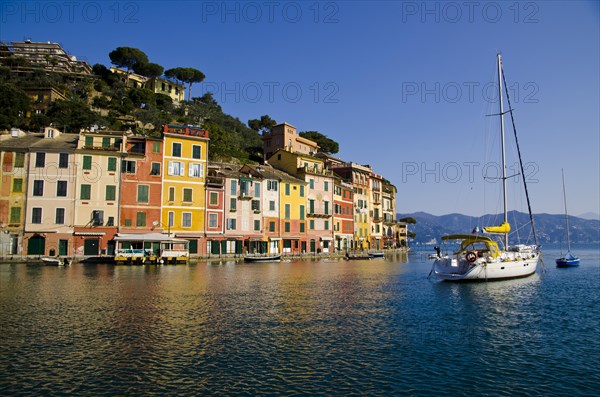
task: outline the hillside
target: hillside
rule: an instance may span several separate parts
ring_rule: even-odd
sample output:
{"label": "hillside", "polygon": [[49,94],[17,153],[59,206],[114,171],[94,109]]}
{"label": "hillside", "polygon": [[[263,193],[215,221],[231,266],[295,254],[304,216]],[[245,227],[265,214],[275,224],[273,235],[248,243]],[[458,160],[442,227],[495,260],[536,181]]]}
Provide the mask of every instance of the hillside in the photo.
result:
{"label": "hillside", "polygon": [[[460,214],[451,214],[438,216],[423,212],[418,212],[409,214],[398,214],[398,218],[413,217],[418,222],[414,225],[409,225],[409,229],[416,234],[415,242],[424,243],[434,239],[439,240],[440,236],[447,234],[462,233],[469,233],[477,226],[493,225],[501,222],[502,216],[490,214],[479,217],[473,217]],[[564,215],[544,214],[536,214],[534,217],[539,243],[559,243],[565,241],[565,226]],[[571,242],[576,243],[600,243],[600,221],[569,216]],[[528,214],[512,211],[508,215],[513,230],[508,238],[515,239],[520,236],[522,240],[527,238],[529,234],[529,218]]]}
{"label": "hillside", "polygon": [[[92,68],[93,73],[72,75],[50,70],[40,65],[30,63],[24,58],[12,56],[0,59],[0,130],[7,130],[14,127],[30,131],[39,131],[46,126],[52,125],[66,132],[75,132],[94,126],[100,129],[123,131],[130,130],[138,134],[158,135],[162,125],[169,123],[196,125],[200,124],[210,132],[211,142],[210,160],[238,161],[243,163],[262,160],[262,144],[259,132],[250,128],[238,118],[225,113],[209,92],[199,97],[175,103],[170,96],[132,85],[127,78],[110,72],[106,66],[97,64]],[[14,62],[28,67],[16,68]]]}

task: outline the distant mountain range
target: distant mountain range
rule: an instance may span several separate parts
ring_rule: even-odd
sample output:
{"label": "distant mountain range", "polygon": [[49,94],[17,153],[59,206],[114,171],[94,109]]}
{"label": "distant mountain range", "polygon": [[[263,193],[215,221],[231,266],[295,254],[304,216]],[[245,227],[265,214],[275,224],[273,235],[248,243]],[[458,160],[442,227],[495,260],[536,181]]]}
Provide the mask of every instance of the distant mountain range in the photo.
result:
{"label": "distant mountain range", "polygon": [[[416,234],[415,242],[422,243],[432,242],[435,238],[440,243],[440,236],[448,234],[469,233],[476,227],[490,226],[501,223],[503,216],[490,214],[479,217],[475,217],[458,214],[451,214],[438,216],[423,212],[418,212],[409,214],[397,214],[398,218],[412,217],[416,220],[416,224],[408,226],[410,231]],[[539,244],[566,242],[565,223],[564,214],[535,214],[534,218]],[[570,235],[571,243],[600,243],[600,219],[585,219],[569,215]],[[529,218],[528,214],[515,211],[511,211],[508,218],[512,229],[508,238],[515,242],[519,236],[522,243],[526,241],[530,233]]]}
{"label": "distant mountain range", "polygon": [[586,213],[578,215],[578,217],[583,219],[600,220],[600,214],[593,212],[586,212]]}

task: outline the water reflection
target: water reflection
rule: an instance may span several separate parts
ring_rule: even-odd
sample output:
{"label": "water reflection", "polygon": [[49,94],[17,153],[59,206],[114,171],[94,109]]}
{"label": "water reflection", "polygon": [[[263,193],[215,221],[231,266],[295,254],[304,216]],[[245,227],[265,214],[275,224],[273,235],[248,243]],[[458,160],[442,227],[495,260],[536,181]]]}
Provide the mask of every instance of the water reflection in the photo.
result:
{"label": "water reflection", "polygon": [[[599,375],[571,357],[581,355],[598,360],[600,347],[594,336],[598,326],[600,298],[587,269],[569,273],[550,272],[545,276],[490,283],[456,284],[426,280],[431,264],[412,254],[369,261],[293,261],[277,263],[245,264],[232,262],[202,263],[186,266],[151,266],[75,265],[65,268],[0,264],[0,332],[0,364],[5,375],[0,381],[2,394],[151,395],[230,395],[234,394],[289,395],[350,395],[383,394],[389,395],[492,394],[528,393],[548,395],[557,390],[564,394],[595,391]],[[569,383],[549,388],[546,371],[556,365],[553,361],[567,362],[577,374],[569,373]],[[463,375],[477,367],[477,375],[470,384]],[[553,379],[562,380],[559,370]],[[557,336],[566,329],[569,336]]]}

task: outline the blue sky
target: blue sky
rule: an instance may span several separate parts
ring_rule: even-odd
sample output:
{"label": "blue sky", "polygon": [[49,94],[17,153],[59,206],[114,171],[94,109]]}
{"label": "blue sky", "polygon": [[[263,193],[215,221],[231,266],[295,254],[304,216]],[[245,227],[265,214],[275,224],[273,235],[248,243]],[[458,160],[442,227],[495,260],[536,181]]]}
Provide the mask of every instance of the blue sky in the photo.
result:
{"label": "blue sky", "polygon": [[[72,54],[93,63],[110,64],[108,53],[118,46],[138,47],[147,53],[151,61],[167,67],[188,66],[203,70],[207,79],[193,87],[193,97],[212,90],[225,111],[246,121],[264,114],[295,125],[299,130],[318,130],[340,143],[339,158],[369,165],[398,187],[398,212],[424,211],[439,214],[457,212],[472,215],[501,211],[497,182],[483,180],[498,170],[498,119],[485,114],[497,113],[495,53],[502,52],[535,212],[562,213],[561,167],[566,173],[570,214],[600,211],[600,7],[596,1],[456,2],[391,1],[377,2],[347,1],[205,2],[116,1],[40,2],[5,1],[0,6],[0,41],[30,40],[59,42]],[[508,182],[510,208],[525,210],[521,186],[513,179]],[[513,149],[508,148],[508,164],[514,164]]]}

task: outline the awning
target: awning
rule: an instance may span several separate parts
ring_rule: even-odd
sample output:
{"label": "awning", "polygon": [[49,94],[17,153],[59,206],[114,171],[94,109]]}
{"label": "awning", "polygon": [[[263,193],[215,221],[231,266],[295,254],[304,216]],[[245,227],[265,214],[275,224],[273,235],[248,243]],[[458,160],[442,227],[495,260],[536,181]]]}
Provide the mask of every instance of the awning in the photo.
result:
{"label": "awning", "polygon": [[74,232],[74,235],[81,236],[103,236],[107,233],[103,232]]}
{"label": "awning", "polygon": [[176,232],[175,237],[184,238],[202,238],[204,235],[200,233],[177,233]]}
{"label": "awning", "polygon": [[282,239],[287,240],[298,240],[301,238],[299,237],[295,237],[287,236]]}
{"label": "awning", "polygon": [[332,241],[333,239],[333,237],[329,236],[321,236],[320,239],[324,241]]}
{"label": "awning", "polygon": [[158,242],[165,241],[169,242],[176,241],[173,237],[167,236],[169,235],[158,233],[141,233],[137,234],[133,233],[132,234],[118,233],[114,238],[115,241],[137,241]]}
{"label": "awning", "polygon": [[249,241],[253,242],[266,241],[266,239],[262,237],[251,237],[250,236]]}
{"label": "awning", "polygon": [[279,237],[278,237],[269,237],[269,240],[274,241],[279,241],[283,239]]}

